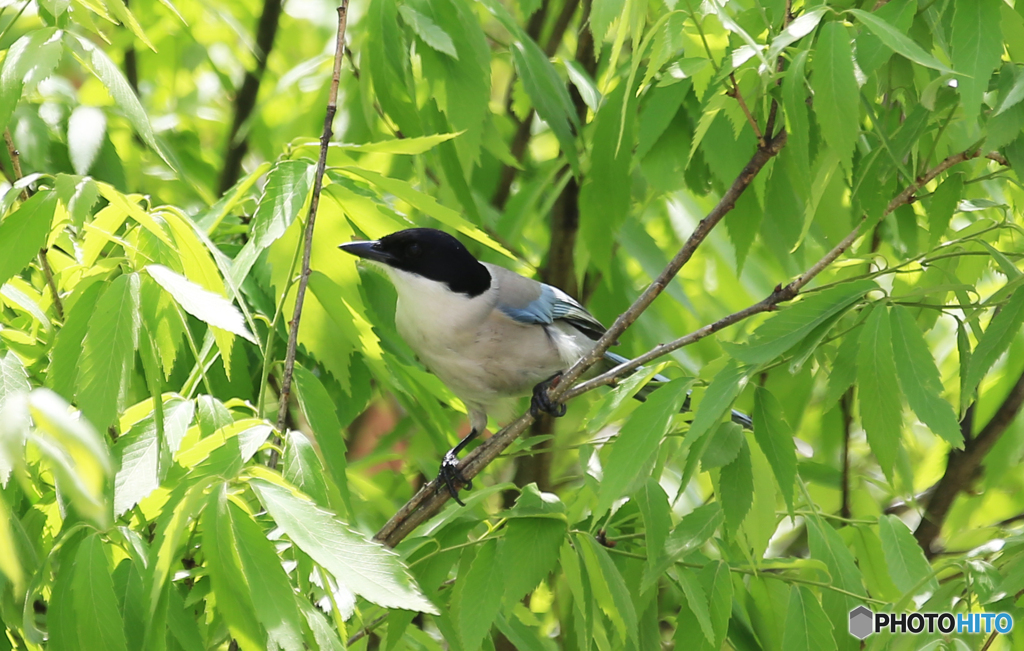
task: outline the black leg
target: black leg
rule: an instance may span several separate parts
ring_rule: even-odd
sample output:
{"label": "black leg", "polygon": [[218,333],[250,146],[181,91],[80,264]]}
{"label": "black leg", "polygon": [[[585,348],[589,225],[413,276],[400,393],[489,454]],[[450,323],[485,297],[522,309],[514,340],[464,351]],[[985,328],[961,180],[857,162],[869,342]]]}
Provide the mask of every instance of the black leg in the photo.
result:
{"label": "black leg", "polygon": [[481,433],[475,428],[444,456],[437,479],[437,493],[445,486],[452,498],[461,506],[465,506],[458,494],[460,484],[467,490],[472,489],[472,482],[464,477],[458,468],[459,459],[458,454],[473,440]]}
{"label": "black leg", "polygon": [[564,403],[552,402],[548,397],[547,393],[549,388],[557,385],[563,373],[558,373],[544,381],[537,384],[533,390],[533,395],[531,399],[531,412],[535,417],[542,413],[546,413],[554,417],[560,417],[565,415],[567,407]]}

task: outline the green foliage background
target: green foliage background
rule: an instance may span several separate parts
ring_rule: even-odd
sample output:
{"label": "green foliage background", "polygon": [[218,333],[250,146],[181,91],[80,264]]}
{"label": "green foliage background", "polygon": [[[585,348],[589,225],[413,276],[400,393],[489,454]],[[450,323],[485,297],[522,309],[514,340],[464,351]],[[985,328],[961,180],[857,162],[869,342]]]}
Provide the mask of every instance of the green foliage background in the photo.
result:
{"label": "green foliage background", "polygon": [[[338,110],[319,209],[287,427],[277,432],[279,386],[334,52],[335,10],[329,2],[265,0],[14,0],[0,3],[0,123],[6,127],[0,221],[0,558],[0,649],[752,649],[857,649],[846,616],[858,603],[889,611],[1007,612],[1024,622],[1024,473],[1024,273],[1024,2],[996,0],[353,0]],[[621,339],[620,353],[637,355],[732,315],[806,273],[817,274],[796,300],[706,332],[617,386],[573,401],[558,424],[542,421],[477,480],[464,509],[453,504],[390,551],[369,539],[436,469],[463,426],[463,406],[415,360],[394,329],[394,289],[335,249],[338,243],[424,224],[457,232],[477,256],[565,288],[609,324],[632,303],[734,183],[750,184],[672,283]],[[865,648],[1017,649],[1024,635],[874,635]],[[628,399],[654,371],[674,378],[642,404]],[[755,153],[785,143],[752,178],[744,169]],[[727,421],[733,406],[754,416],[752,433]],[[689,392],[693,412],[677,413]]]}

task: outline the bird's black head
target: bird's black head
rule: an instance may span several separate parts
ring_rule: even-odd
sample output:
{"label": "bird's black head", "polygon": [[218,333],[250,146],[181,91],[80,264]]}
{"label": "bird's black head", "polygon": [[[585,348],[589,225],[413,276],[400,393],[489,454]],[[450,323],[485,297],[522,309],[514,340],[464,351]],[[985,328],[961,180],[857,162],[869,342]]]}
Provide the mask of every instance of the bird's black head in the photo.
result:
{"label": "bird's black head", "polygon": [[353,242],[342,244],[338,247],[353,255],[432,280],[446,284],[451,291],[474,297],[487,290],[491,283],[490,273],[456,238],[442,231],[428,228],[413,228],[390,234],[376,241]]}

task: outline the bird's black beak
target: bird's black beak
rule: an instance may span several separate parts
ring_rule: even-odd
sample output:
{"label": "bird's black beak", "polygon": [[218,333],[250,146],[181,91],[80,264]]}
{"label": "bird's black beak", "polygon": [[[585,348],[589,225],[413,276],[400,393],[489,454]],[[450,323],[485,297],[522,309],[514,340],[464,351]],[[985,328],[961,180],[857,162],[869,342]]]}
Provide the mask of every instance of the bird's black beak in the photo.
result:
{"label": "bird's black beak", "polygon": [[391,264],[394,259],[392,255],[382,250],[379,241],[355,241],[341,244],[340,243],[339,248],[348,253],[367,260],[387,264]]}

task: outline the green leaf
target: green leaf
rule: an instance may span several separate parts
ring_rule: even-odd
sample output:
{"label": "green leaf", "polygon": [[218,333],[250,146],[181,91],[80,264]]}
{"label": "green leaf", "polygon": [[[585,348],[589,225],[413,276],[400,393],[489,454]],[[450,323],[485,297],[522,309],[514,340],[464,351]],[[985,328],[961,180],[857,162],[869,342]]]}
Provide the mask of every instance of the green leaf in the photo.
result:
{"label": "green leaf", "polygon": [[637,483],[637,478],[643,475],[642,471],[656,453],[668,429],[672,416],[678,413],[685,399],[691,382],[688,377],[673,381],[656,391],[634,411],[620,431],[604,465],[604,477],[600,484],[597,504],[594,508],[594,517],[600,517],[611,505]]}
{"label": "green leaf", "polygon": [[795,19],[773,40],[768,50],[766,58],[774,61],[784,49],[793,43],[814,31],[824,14],[830,10],[827,6],[821,6],[808,11]]}
{"label": "green leaf", "polygon": [[497,552],[497,541],[491,540],[481,546],[464,576],[460,575],[456,589],[461,597],[457,605],[452,605],[457,615],[458,630],[465,649],[477,649],[490,629],[492,623],[500,610],[504,585],[494,577],[495,571],[494,563]]}
{"label": "green leaf", "polygon": [[0,285],[4,284],[21,271],[32,261],[46,243],[57,202],[54,192],[39,192],[27,200],[13,213],[9,215],[0,222]]}
{"label": "green leaf", "polygon": [[[688,609],[697,623],[700,630],[703,634],[703,638],[699,643],[695,640],[690,640],[690,645],[699,644],[700,651],[704,650],[706,641],[708,649],[714,649],[715,630],[712,621],[708,598],[697,571],[689,568],[683,568],[679,573],[679,584],[685,597]],[[696,637],[696,633],[692,633],[693,637]]]}
{"label": "green leaf", "polygon": [[859,92],[855,77],[851,46],[847,29],[839,22],[829,22],[822,27],[815,51],[811,83],[815,93],[814,111],[826,142],[836,153],[845,169],[850,170],[854,147],[859,131]]}
{"label": "green leaf", "polygon": [[[352,152],[415,155],[424,153],[443,143],[460,136],[463,132],[436,134],[426,136],[401,138],[358,144],[331,143],[330,147]],[[312,145],[309,151],[311,155],[315,154],[316,150]],[[320,147],[317,143],[316,148]]]}
{"label": "green leaf", "polygon": [[160,453],[157,431],[155,412],[151,412],[147,417],[133,425],[129,431],[121,435],[116,442],[114,452],[119,462],[119,469],[115,477],[114,498],[114,516],[118,517],[147,496],[160,485],[159,469]]}
{"label": "green leaf", "polygon": [[271,642],[279,646],[286,651],[302,651],[303,647],[300,616],[294,592],[273,544],[266,536],[258,523],[235,503],[228,500],[226,512],[218,512],[219,517],[228,516],[243,575],[252,594],[258,597],[252,601],[257,618],[267,630]]}
{"label": "green leaf", "polygon": [[890,312],[896,368],[900,384],[909,405],[925,424],[954,447],[959,448],[963,447],[963,436],[955,413],[950,403],[940,397],[944,389],[937,367],[926,342],[909,309],[899,306],[893,306]]}
{"label": "green leaf", "polygon": [[701,578],[708,595],[709,608],[712,628],[714,632],[713,648],[720,648],[725,640],[732,611],[733,587],[728,564],[720,560],[706,564],[701,571]]}
{"label": "green leaf", "polygon": [[858,396],[862,421],[870,446],[886,476],[891,480],[900,441],[902,426],[902,406],[892,343],[891,330],[886,305],[876,304],[867,318],[860,336],[857,369]]}
{"label": "green leaf", "polygon": [[925,592],[933,593],[939,587],[930,565],[922,549],[907,526],[896,515],[884,515],[879,518],[879,533],[884,554],[891,578],[900,592],[907,593],[916,588],[918,594]]}
{"label": "green leaf", "polygon": [[887,46],[895,52],[923,66],[937,70],[945,73],[954,71],[929,54],[915,42],[877,15],[855,8],[847,10],[853,14]]}
{"label": "green leaf", "polygon": [[253,343],[258,344],[254,336],[249,332],[242,314],[229,300],[194,283],[164,266],[154,264],[146,266],[145,271],[188,313],[211,326],[240,336]]}
{"label": "green leaf", "polygon": [[993,116],[997,116],[1020,103],[1024,98],[1024,74],[1018,73],[1014,82],[1003,98]]}
{"label": "green leaf", "polygon": [[749,448],[745,438],[741,438],[741,444],[736,458],[730,463],[721,469],[720,488],[720,499],[725,517],[727,530],[734,535],[739,528],[750,509],[753,499],[753,473]]}
{"label": "green leaf", "polygon": [[821,605],[807,587],[794,585],[790,589],[790,598],[787,613],[782,648],[788,651],[825,651],[837,649],[833,635],[832,626]]}
{"label": "green leaf", "polygon": [[0,69],[0,125],[8,125],[20,98],[34,89],[38,83],[50,76],[59,64],[63,50],[60,39],[63,32],[53,27],[45,27],[30,32],[22,36],[10,46]]}
{"label": "green leaf", "polygon": [[1024,323],[1024,286],[1015,290],[1001,310],[993,317],[972,354],[969,363],[963,393],[967,400],[971,400],[974,393],[984,376],[995,362],[1008,348]]}
{"label": "green leaf", "polygon": [[114,101],[145,143],[156,152],[170,166],[174,168],[156,139],[146,111],[121,71],[102,49],[85,37],[66,32],[64,42],[86,68],[87,66],[106,87]]}
{"label": "green leaf", "polygon": [[529,97],[539,116],[549,125],[559,142],[565,155],[575,172],[579,172],[579,160],[575,136],[579,128],[578,118],[567,89],[548,58],[532,39],[525,37],[512,44],[511,48],[517,72]]}
{"label": "green leaf", "polygon": [[68,119],[67,135],[68,141],[68,152],[75,172],[80,175],[87,174],[95,161],[106,135],[106,117],[102,109],[86,106],[78,106],[72,112]]}
{"label": "green leaf", "polygon": [[625,0],[594,0],[591,10],[589,26],[595,43],[599,44],[603,42],[608,30],[612,23],[622,12],[625,5]]}
{"label": "green leaf", "polygon": [[318,378],[296,362],[293,375],[296,399],[300,408],[315,436],[326,465],[346,504],[349,508],[350,493],[346,471],[347,465],[347,451],[342,428],[335,409],[333,400]]}
{"label": "green leaf", "polygon": [[506,531],[499,549],[497,566],[504,574],[504,593],[506,603],[512,604],[519,601],[538,586],[555,567],[558,558],[559,550],[565,538],[567,528],[564,520],[550,517],[511,518],[506,526]]}
{"label": "green leaf", "polygon": [[437,614],[436,608],[417,589],[395,553],[351,531],[330,512],[318,507],[311,501],[265,480],[251,479],[250,484],[275,521],[296,545],[332,574],[336,580],[353,592],[378,605]]}
{"label": "green leaf", "polygon": [[637,644],[637,616],[630,593],[621,574],[606,550],[597,543],[590,535],[583,534],[576,537],[591,584],[594,595],[602,611],[609,617],[616,629],[620,643],[628,639]]}
{"label": "green leaf", "polygon": [[293,223],[306,200],[312,181],[313,164],[307,160],[282,160],[275,164],[267,176],[267,180],[252,220],[251,235],[253,246],[259,251],[263,250],[283,235],[289,226]]}
{"label": "green leaf", "polygon": [[579,209],[581,213],[592,217],[580,221],[580,236],[586,244],[592,261],[600,267],[607,270],[610,264],[614,235],[630,213],[631,186],[629,176],[634,138],[633,120],[625,120],[622,131],[623,147],[617,147],[620,134],[620,115],[624,109],[631,115],[635,112],[635,100],[623,84],[609,94],[595,117],[593,135],[593,148],[590,168],[580,190],[579,199]]}
{"label": "green leaf", "polygon": [[952,32],[950,40],[952,63],[957,72],[957,89],[961,97],[965,120],[974,121],[979,113],[983,95],[987,90],[992,73],[999,63],[1003,48],[999,9],[1001,2],[997,0],[955,0],[955,11],[952,22]]}
{"label": "green leaf", "polygon": [[709,431],[720,421],[747,383],[751,369],[739,366],[735,361],[730,361],[713,379],[696,410],[692,423],[680,446],[685,449]]}
{"label": "green leaf", "polygon": [[713,502],[699,507],[683,517],[665,540],[665,556],[652,568],[646,568],[641,586],[641,592],[645,592],[679,559],[704,545],[711,537],[724,520],[723,511],[719,502]]}
{"label": "green leaf", "polygon": [[665,545],[671,526],[671,511],[666,493],[654,477],[649,477],[642,490],[637,492],[636,501],[643,519],[645,535],[647,566],[652,572],[665,553]]}
{"label": "green leaf", "polygon": [[789,509],[793,510],[793,496],[797,465],[796,450],[792,431],[784,417],[782,406],[776,398],[764,387],[759,387],[755,390],[753,417],[755,439],[768,460]]}
{"label": "green leaf", "polygon": [[9,351],[4,355],[0,357],[0,406],[10,397],[19,392],[29,392],[31,388],[24,365],[13,351]]}
{"label": "green leaf", "polygon": [[410,6],[402,4],[398,8],[399,13],[404,21],[428,46],[457,60],[460,59],[450,36],[429,17],[418,12]]}
{"label": "green leaf", "polygon": [[114,422],[125,398],[133,369],[140,325],[139,298],[140,277],[137,273],[120,275],[112,281],[98,301],[89,321],[88,331],[84,339],[77,379],[76,399],[85,416],[99,429],[105,429]]}
{"label": "green leaf", "polygon": [[[817,519],[809,519],[807,523],[808,543],[811,558],[825,563],[828,574],[821,577],[833,586],[862,597],[866,597],[861,575],[852,555],[837,531],[830,526]],[[863,604],[862,600],[842,593],[830,590],[822,590],[822,606],[832,624],[834,630],[847,630],[849,611],[856,606]]]}
{"label": "green leaf", "polygon": [[286,481],[314,499],[316,503],[323,505],[329,504],[327,487],[323,469],[314,447],[304,433],[289,429],[285,437],[286,452],[284,456],[284,463],[283,476]]}
{"label": "green leaf", "polygon": [[118,607],[112,578],[107,563],[99,533],[94,533],[81,541],[75,559],[75,568],[72,590],[78,638],[96,648],[112,651],[127,650],[127,644],[124,634],[123,619]]}
{"label": "green leaf", "polygon": [[810,50],[805,50],[796,55],[783,80],[782,90],[789,142],[788,147],[792,149],[796,165],[807,181],[811,179],[810,136],[810,126],[806,99],[807,95],[805,73],[805,66]]}
{"label": "green leaf", "polygon": [[951,219],[963,194],[963,175],[959,173],[952,173],[942,182],[932,195],[928,204],[929,242],[930,246],[935,246],[949,227]]}
{"label": "green leaf", "polygon": [[[225,484],[221,483],[212,493],[202,516],[202,547],[213,595],[216,600],[217,611],[222,615],[231,635],[242,649],[258,649],[267,648],[266,638],[258,621],[253,600],[257,586],[248,584],[241,566],[239,543],[235,536]],[[258,595],[259,600],[266,600],[270,596],[260,591]]]}
{"label": "green leaf", "polygon": [[794,346],[819,325],[856,302],[868,292],[878,288],[872,280],[860,280],[841,284],[807,296],[768,319],[754,331],[751,342],[745,345],[740,345],[723,342],[723,346],[732,357],[749,364],[759,364],[771,361]]}

